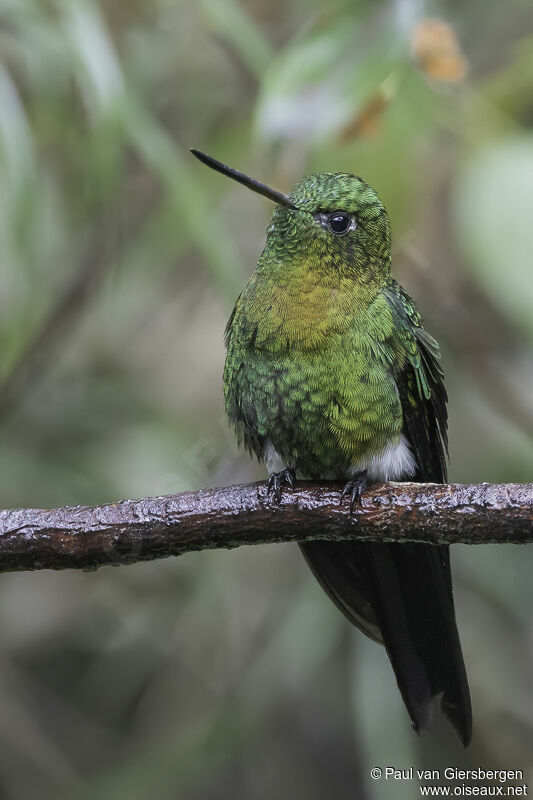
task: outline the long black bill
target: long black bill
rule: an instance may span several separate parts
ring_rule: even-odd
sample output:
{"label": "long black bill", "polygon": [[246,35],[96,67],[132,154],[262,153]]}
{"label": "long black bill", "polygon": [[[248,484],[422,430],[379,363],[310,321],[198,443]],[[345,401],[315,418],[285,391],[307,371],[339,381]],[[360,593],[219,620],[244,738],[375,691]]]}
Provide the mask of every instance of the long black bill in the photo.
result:
{"label": "long black bill", "polygon": [[247,187],[253,191],[266,197],[276,203],[289,208],[294,208],[296,207],[289,198],[289,197],[283,194],[228,166],[208,155],[192,147],[190,152],[203,163],[213,169],[231,178]]}

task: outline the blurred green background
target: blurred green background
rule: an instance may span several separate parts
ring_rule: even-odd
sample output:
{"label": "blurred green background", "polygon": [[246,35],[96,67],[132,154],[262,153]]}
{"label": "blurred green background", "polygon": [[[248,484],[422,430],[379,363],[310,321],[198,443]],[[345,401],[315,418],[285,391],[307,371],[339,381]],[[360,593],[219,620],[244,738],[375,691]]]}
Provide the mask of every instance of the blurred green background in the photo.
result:
{"label": "blurred green background", "polygon": [[[375,187],[388,207],[394,229],[394,273],[416,297],[429,329],[441,342],[450,400],[450,478],[455,481],[528,481],[533,472],[533,137],[533,8],[528,0],[458,2],[316,0],[0,0],[0,466],[0,507],[95,503],[262,478],[262,469],[238,452],[224,418],[221,385],[223,330],[234,299],[256,263],[272,209],[268,202],[200,166],[187,152],[194,145],[285,192],[300,175],[318,170],[356,172]],[[315,583],[295,547],[282,545],[209,553],[94,573],[5,574],[0,582],[0,798],[210,799],[214,798],[409,799],[419,795],[415,784],[371,781],[371,766],[423,767],[468,766],[525,770],[533,782],[533,698],[532,549],[509,546],[453,547],[458,616],[473,696],[476,733],[466,754],[439,718],[431,736],[414,736],[383,650],[349,627]]]}

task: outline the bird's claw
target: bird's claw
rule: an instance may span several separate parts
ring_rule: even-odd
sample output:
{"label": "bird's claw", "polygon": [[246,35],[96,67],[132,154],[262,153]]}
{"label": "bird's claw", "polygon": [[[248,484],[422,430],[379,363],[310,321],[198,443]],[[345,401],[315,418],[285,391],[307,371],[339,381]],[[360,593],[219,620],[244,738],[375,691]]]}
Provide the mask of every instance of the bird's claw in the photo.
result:
{"label": "bird's claw", "polygon": [[272,496],[277,503],[280,503],[284,486],[287,486],[292,489],[295,478],[295,473],[293,469],[289,468],[286,468],[279,472],[272,473],[269,477],[267,488],[267,494]]}
{"label": "bird's claw", "polygon": [[352,514],[356,505],[361,505],[361,497],[365,490],[368,483],[367,471],[363,470],[352,479],[346,483],[341,494],[340,503],[342,505],[344,498],[349,495],[351,499],[350,504],[350,512]]}

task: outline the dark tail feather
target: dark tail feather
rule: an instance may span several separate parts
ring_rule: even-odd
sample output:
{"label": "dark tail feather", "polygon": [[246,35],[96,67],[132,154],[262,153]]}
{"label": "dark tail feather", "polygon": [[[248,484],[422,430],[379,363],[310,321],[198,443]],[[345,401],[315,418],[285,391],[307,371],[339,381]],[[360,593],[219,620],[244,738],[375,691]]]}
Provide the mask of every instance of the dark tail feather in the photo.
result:
{"label": "dark tail feather", "polygon": [[425,730],[430,726],[433,697],[442,695],[442,708],[466,748],[471,738],[472,722],[469,690],[455,618],[448,548],[434,545],[402,543],[347,542],[335,543],[317,541],[300,544],[301,549],[315,576],[331,598],[350,621],[368,635],[385,645],[404,701],[416,731]]}

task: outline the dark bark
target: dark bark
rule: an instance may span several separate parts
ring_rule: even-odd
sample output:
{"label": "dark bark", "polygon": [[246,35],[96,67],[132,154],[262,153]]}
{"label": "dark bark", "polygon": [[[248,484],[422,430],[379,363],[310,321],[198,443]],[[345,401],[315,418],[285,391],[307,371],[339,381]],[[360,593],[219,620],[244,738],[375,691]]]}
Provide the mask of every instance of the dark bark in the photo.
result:
{"label": "dark bark", "polygon": [[301,482],[292,490],[286,490],[279,505],[267,497],[265,483],[234,486],[139,500],[128,500],[96,507],[79,506],[48,510],[21,509],[0,511],[0,571],[77,568],[90,569],[109,564],[127,564],[204,549],[237,547],[241,545],[319,539],[338,540],[356,538],[384,541],[414,541],[443,544],[524,543],[533,541],[533,484],[473,485],[447,485],[400,483],[371,485],[351,517],[348,507],[340,505],[340,487],[334,483],[314,484]]}

